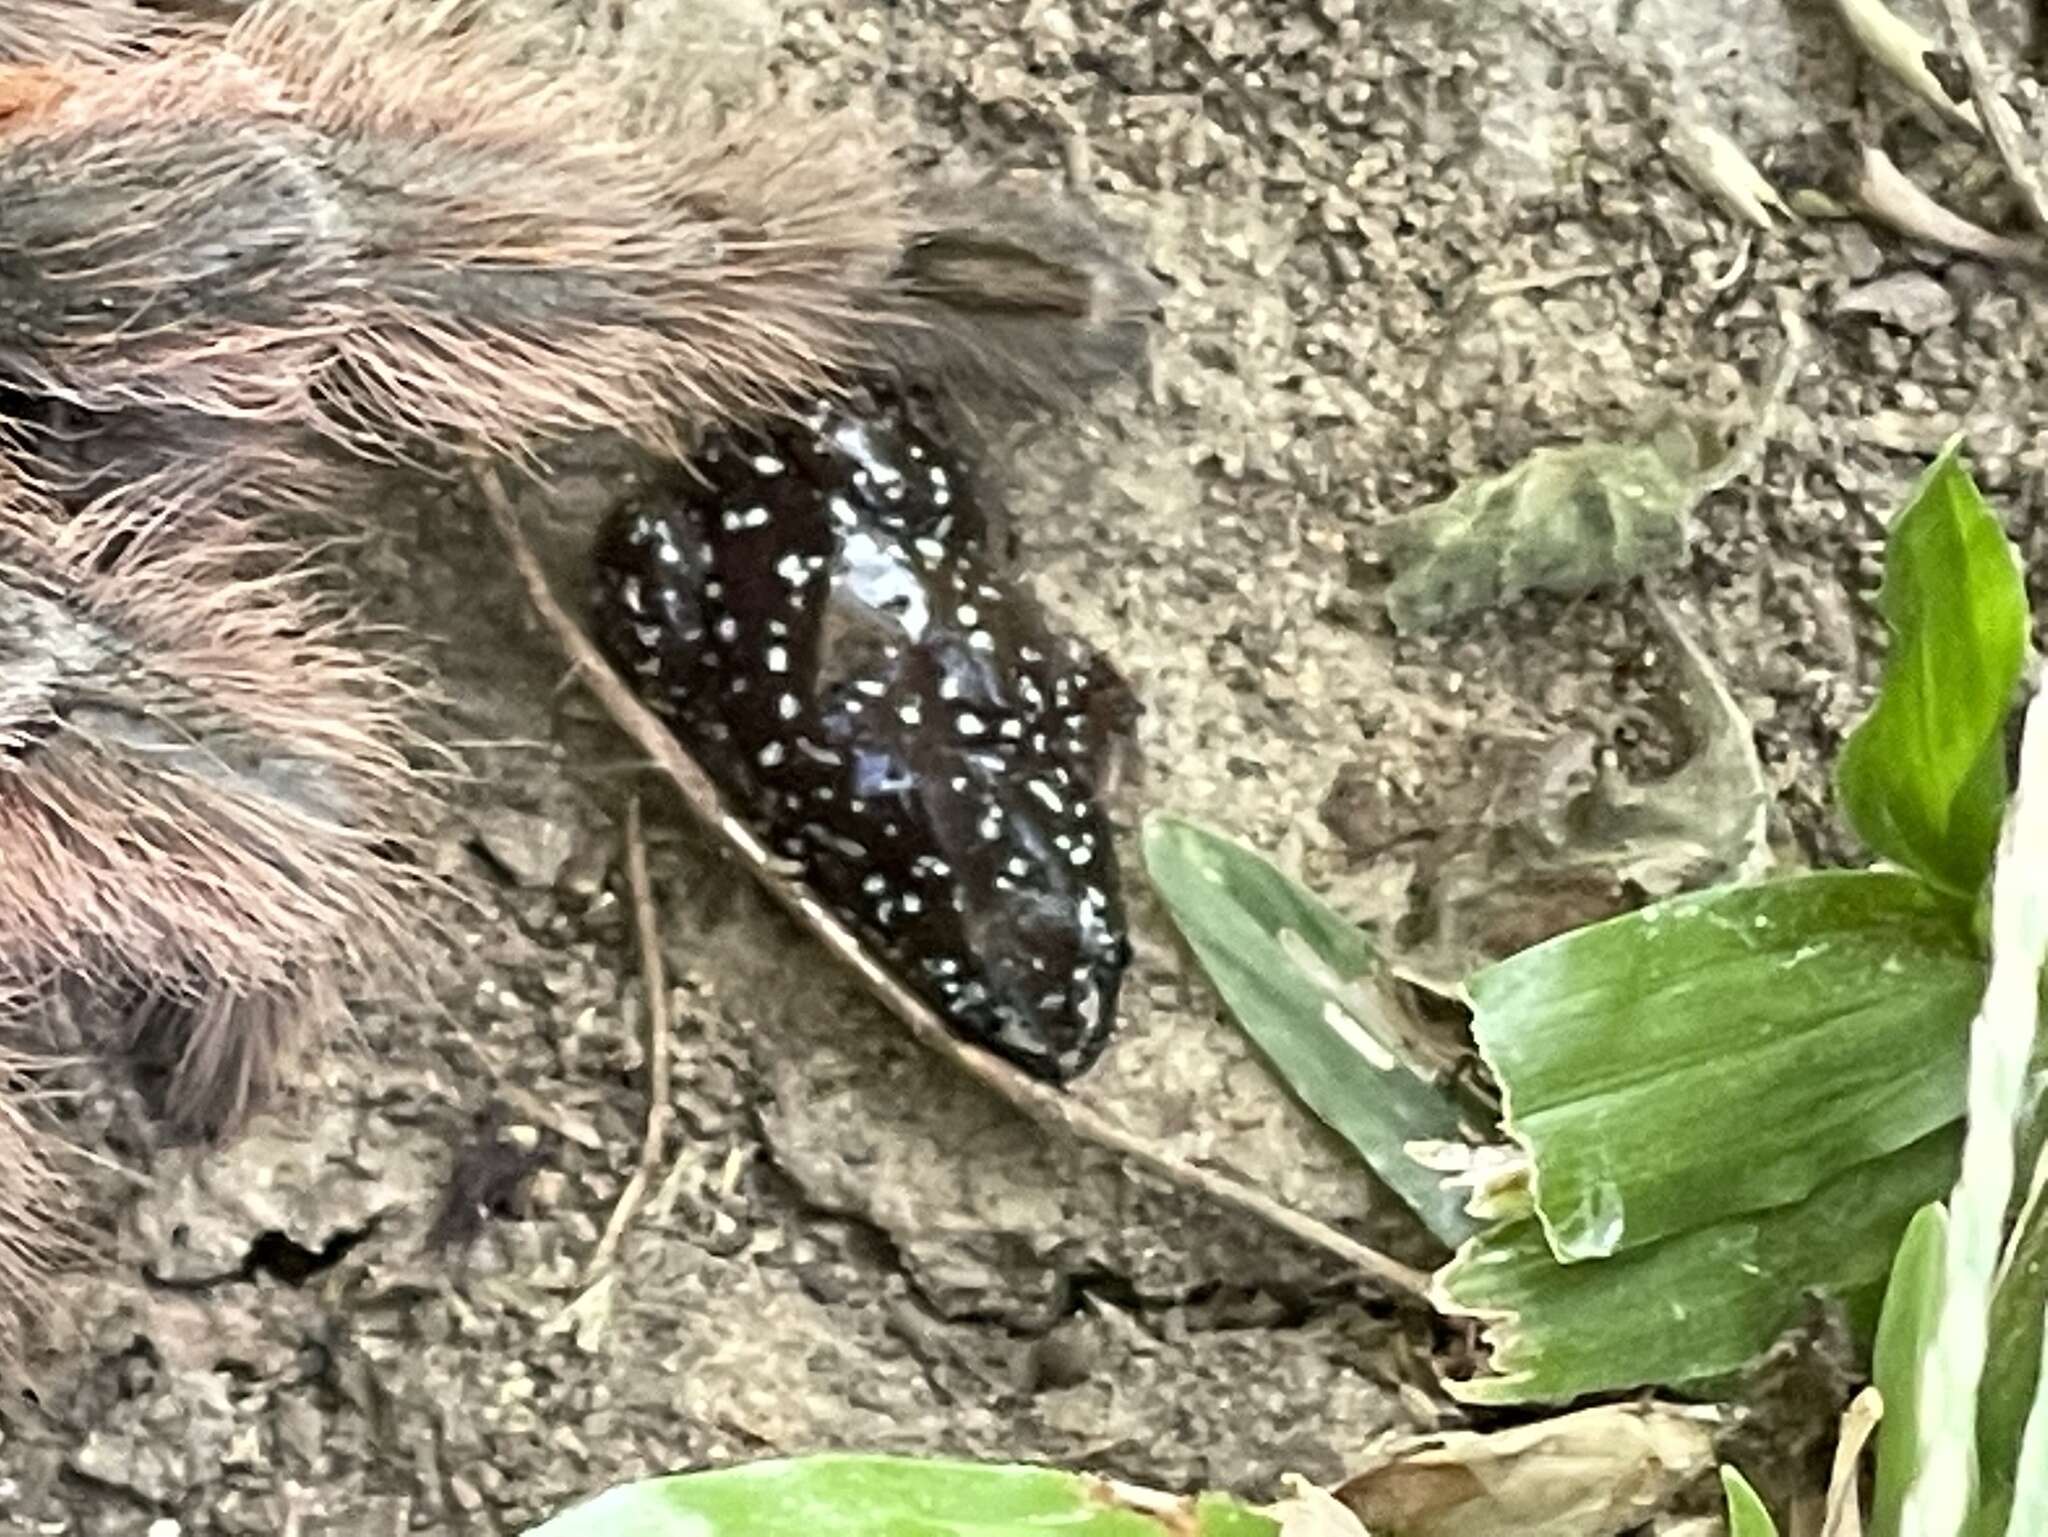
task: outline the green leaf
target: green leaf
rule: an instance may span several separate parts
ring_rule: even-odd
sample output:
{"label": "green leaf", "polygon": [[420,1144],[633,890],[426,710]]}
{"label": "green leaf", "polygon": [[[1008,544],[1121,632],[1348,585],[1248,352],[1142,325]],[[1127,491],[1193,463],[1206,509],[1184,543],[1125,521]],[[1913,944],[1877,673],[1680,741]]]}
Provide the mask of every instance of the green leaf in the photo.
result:
{"label": "green leaf", "polygon": [[1462,1139],[1457,1107],[1421,1042],[1411,1038],[1382,988],[1384,969],[1369,939],[1268,862],[1241,845],[1187,821],[1157,814],[1146,821],[1144,848],[1148,871],[1175,922],[1238,1023],[1302,1103],[1346,1140],[1439,1238],[1453,1246],[1476,1230],[1458,1195],[1407,1154],[1408,1143]]}
{"label": "green leaf", "polygon": [[2003,1516],[2018,1472],[2020,1443],[2041,1384],[2040,1364],[2048,1339],[2044,1337],[2044,1308],[2048,1308],[2048,1148],[2036,1160],[2032,1183],[2007,1246],[1989,1316],[1988,1336],[1996,1345],[1988,1360],[1980,1396],[1978,1421],[1984,1505],[1991,1514],[1984,1527],[1993,1533],[2005,1530]]}
{"label": "green leaf", "polygon": [[1727,1504],[1727,1521],[1730,1537],[1778,1537],[1778,1529],[1758,1494],[1738,1470],[1724,1465],[1720,1471]]}
{"label": "green leaf", "polygon": [[[1801,1318],[1809,1291],[1832,1295],[1847,1304],[1860,1334],[1867,1339],[1894,1252],[1915,1211],[1944,1193],[1956,1172],[1960,1134],[1951,1126],[1899,1152],[1856,1166],[1794,1205],[1732,1218],[1603,1260],[1560,1265],[1534,1220],[1510,1222],[1470,1242],[1436,1277],[1433,1293],[1443,1310],[1476,1316],[1486,1324],[1495,1375],[1447,1386],[1462,1401],[1483,1404],[1562,1401],[1584,1394],[1690,1382],[1738,1370]],[[1746,1132],[1738,1117],[1715,1117],[1727,1136],[1738,1143]]]}
{"label": "green leaf", "polygon": [[1970,1036],[1967,1122],[1960,1176],[1947,1206],[1949,1221],[1938,1316],[1920,1357],[1922,1411],[1918,1421],[1917,1473],[1906,1501],[1905,1530],[1945,1537],[1981,1517],[1982,1469],[1993,1466],[1978,1435],[1992,1341],[1987,1334],[2007,1250],[2005,1224],[2014,1193],[2015,1145],[2033,1087],[2031,1066],[2039,1033],[2042,974],[2048,962],[2048,766],[2048,694],[2036,694],[2029,706],[2020,749],[2020,783],[2007,820],[1991,885],[1989,978]]}
{"label": "green leaf", "polygon": [[1933,1202],[1916,1213],[1894,1259],[1873,1351],[1873,1380],[1883,1398],[1884,1414],[1877,1433],[1877,1465],[1870,1521],[1870,1537],[1897,1537],[1905,1494],[1918,1470],[1918,1427],[1921,1355],[1932,1335],[1940,1301],[1947,1230],[1947,1214],[1941,1205]]}
{"label": "green leaf", "polygon": [[1918,1140],[1962,1115],[1966,1031],[1985,977],[1966,909],[1906,874],[1832,871],[1682,897],[1550,941],[1479,973],[1469,982],[1479,1048],[1503,1089],[1506,1127],[1533,1161],[1535,1209],[1560,1260],[1590,1260],[1700,1228],[1721,1218],[1795,1203],[1839,1172]]}
{"label": "green leaf", "polygon": [[2007,1537],[2036,1537],[2048,1529],[2048,1357],[2036,1359],[2038,1386],[2017,1453],[2016,1469],[2009,1522],[2005,1529]]}
{"label": "green leaf", "polygon": [[1221,1496],[1182,1500],[1126,1488],[1098,1478],[1042,1468],[826,1454],[653,1480],[612,1490],[532,1531],[528,1537],[796,1537],[1039,1537],[1278,1537],[1278,1523]]}
{"label": "green leaf", "polygon": [[1846,745],[1838,765],[1839,794],[1852,827],[1878,853],[1963,896],[1975,896],[1989,870],[2007,793],[2003,731],[2028,650],[2029,615],[2021,572],[2011,544],[1959,461],[1960,440],[1953,440],[1934,463],[1890,533],[1881,603],[1891,634],[1877,705]]}

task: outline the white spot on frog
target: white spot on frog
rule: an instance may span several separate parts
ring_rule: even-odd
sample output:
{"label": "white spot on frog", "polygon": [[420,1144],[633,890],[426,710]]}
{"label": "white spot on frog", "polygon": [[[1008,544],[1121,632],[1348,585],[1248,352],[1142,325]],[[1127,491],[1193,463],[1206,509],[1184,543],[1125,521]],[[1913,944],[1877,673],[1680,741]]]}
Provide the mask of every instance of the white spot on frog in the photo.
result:
{"label": "white spot on frog", "polygon": [[896,546],[885,545],[866,532],[855,532],[844,539],[840,550],[847,595],[898,625],[913,642],[921,639],[931,619],[923,582],[900,560]]}

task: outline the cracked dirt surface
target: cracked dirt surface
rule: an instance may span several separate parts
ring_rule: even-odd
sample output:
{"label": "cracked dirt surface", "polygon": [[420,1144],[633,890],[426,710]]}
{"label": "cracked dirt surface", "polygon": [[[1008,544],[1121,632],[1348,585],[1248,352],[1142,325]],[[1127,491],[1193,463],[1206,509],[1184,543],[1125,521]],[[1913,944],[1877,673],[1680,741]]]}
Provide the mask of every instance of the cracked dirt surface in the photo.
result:
{"label": "cracked dirt surface", "polygon": [[[874,102],[933,164],[1079,172],[1173,286],[1149,378],[1077,428],[1020,445],[1007,470],[1031,576],[1054,609],[1115,657],[1144,700],[1143,773],[1116,802],[1137,934],[1121,1041],[1078,1092],[1185,1157],[1214,1161],[1322,1218],[1427,1262],[1396,1208],[1270,1080],[1187,970],[1141,880],[1132,834],[1147,808],[1183,811],[1279,852],[1358,917],[1388,925],[1501,742],[1580,740],[1654,767],[1663,730],[1646,702],[1667,667],[1639,591],[1525,601],[1432,638],[1394,640],[1365,535],[1384,520],[1551,441],[1625,432],[1661,407],[1741,408],[1778,345],[1780,296],[1795,298],[1817,342],[1761,470],[1701,507],[1688,566],[1666,588],[1756,725],[1789,858],[1843,859],[1823,768],[1869,696],[1879,635],[1870,606],[1884,519],[1946,433],[1968,426],[1981,480],[2038,563],[2045,551],[2041,293],[2021,276],[1838,223],[1748,233],[1688,187],[1659,148],[1667,108],[1683,100],[1793,182],[1839,176],[1861,131],[1943,186],[1969,186],[1968,164],[1850,58],[1820,0],[1534,2],[880,0],[792,5],[773,30],[770,66],[800,86]],[[150,1186],[100,1174],[118,1235],[111,1261],[71,1281],[80,1331],[44,1358],[36,1403],[0,1433],[0,1530],[13,1534],[513,1532],[609,1482],[737,1458],[842,1446],[1060,1461],[1159,1485],[1272,1493],[1286,1471],[1331,1479],[1377,1434],[1437,1423],[1429,1327],[1287,1242],[1033,1128],[918,1050],[707,848],[572,690],[466,500],[401,505],[359,573],[379,616],[406,623],[460,705],[450,726],[479,771],[439,844],[458,891],[432,996],[371,1005],[289,1101],[229,1149],[145,1151],[113,1089],[79,1113]],[[642,791],[675,1001],[672,1165],[597,1293],[580,1276],[639,1142],[643,1006],[617,849],[624,796]],[[532,1159],[526,1196],[448,1260],[424,1248],[453,1159],[483,1136]],[[566,463],[543,518],[561,569],[617,482],[601,464]],[[1415,836],[1358,828],[1359,808]]]}

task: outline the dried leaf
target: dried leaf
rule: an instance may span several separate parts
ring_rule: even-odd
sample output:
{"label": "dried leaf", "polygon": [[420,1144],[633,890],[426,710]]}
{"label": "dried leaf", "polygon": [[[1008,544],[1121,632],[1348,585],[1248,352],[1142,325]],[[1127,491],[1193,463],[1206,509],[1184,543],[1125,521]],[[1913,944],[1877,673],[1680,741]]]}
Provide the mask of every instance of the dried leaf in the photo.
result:
{"label": "dried leaf", "polygon": [[1278,1537],[1373,1537],[1354,1514],[1327,1491],[1296,1475],[1287,1475],[1285,1480],[1291,1495],[1267,1512],[1281,1523]]}
{"label": "dried leaf", "polygon": [[1505,740],[1483,761],[1475,780],[1488,789],[1483,803],[1467,821],[1452,821],[1418,857],[1411,923],[1428,937],[1398,958],[1430,975],[1462,978],[1488,963],[1659,897],[1720,882],[1757,880],[1769,869],[1768,822],[1772,794],[1756,750],[1753,729],[1710,661],[1667,605],[1657,599],[1652,609],[1673,653],[1672,683],[1661,703],[1690,749],[1684,763],[1661,780],[1639,784],[1598,759],[1587,736],[1534,744]]}
{"label": "dried leaf", "polygon": [[1397,573],[1386,594],[1389,616],[1402,634],[1423,631],[1477,610],[1496,607],[1534,590],[1574,595],[1675,566],[1685,558],[1700,462],[1699,443],[1693,432],[1677,426],[1646,443],[1589,443],[1540,449],[1506,473],[1467,484],[1448,497],[1397,520],[1384,535],[1384,548]]}
{"label": "dried leaf", "polygon": [[2030,263],[2041,258],[2038,246],[1991,232],[1951,211],[1923,191],[1878,147],[1863,146],[1855,194],[1858,204],[1871,217],[1911,239],[2003,262]]}
{"label": "dried leaf", "polygon": [[1713,1414],[1658,1405],[1609,1405],[1494,1433],[1451,1432],[1417,1438],[1390,1448],[1339,1488],[1336,1496],[1379,1537],[1603,1537],[1643,1526],[1714,1466]]}
{"label": "dried leaf", "polygon": [[1777,227],[1772,211],[1796,218],[1786,202],[1745,153],[1723,130],[1687,112],[1675,116],[1663,146],[1689,181],[1701,192],[1718,200],[1730,214],[1766,233]]}
{"label": "dried leaf", "polygon": [[1978,132],[1981,126],[1973,104],[1951,96],[1926,63],[1928,56],[1939,51],[1935,42],[1884,6],[1880,0],[1837,0],[1838,9],[1854,39],[1881,65],[1920,98],[1958,124]]}
{"label": "dried leaf", "polygon": [[1768,823],[1772,792],[1756,748],[1754,730],[1714,665],[1669,606],[1659,599],[1652,605],[1679,664],[1673,700],[1694,749],[1678,770],[1654,784],[1637,785],[1614,778],[1604,780],[1586,816],[1593,847],[1614,852],[1610,856],[1642,890],[1658,897],[1712,882],[1760,879],[1769,866]]}
{"label": "dried leaf", "polygon": [[1827,1495],[1827,1504],[1820,1537],[1864,1537],[1859,1498],[1859,1467],[1865,1445],[1878,1427],[1884,1412],[1884,1398],[1873,1388],[1866,1388],[1852,1403],[1843,1415]]}

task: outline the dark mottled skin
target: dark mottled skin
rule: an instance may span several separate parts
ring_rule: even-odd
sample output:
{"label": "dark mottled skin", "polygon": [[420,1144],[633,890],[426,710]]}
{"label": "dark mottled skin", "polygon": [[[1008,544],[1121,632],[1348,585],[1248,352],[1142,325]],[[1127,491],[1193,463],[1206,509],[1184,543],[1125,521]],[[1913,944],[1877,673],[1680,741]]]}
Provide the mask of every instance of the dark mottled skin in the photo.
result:
{"label": "dark mottled skin", "polygon": [[1100,703],[1118,685],[1098,655],[1051,630],[1039,608],[990,564],[987,522],[961,467],[944,452],[914,401],[869,390],[773,432],[723,439],[614,515],[598,542],[596,605],[599,641],[774,850],[800,864],[808,885],[962,1033],[1053,1082],[1085,1072],[1107,1044],[1128,949],[1111,833],[1094,794],[1107,743]]}

